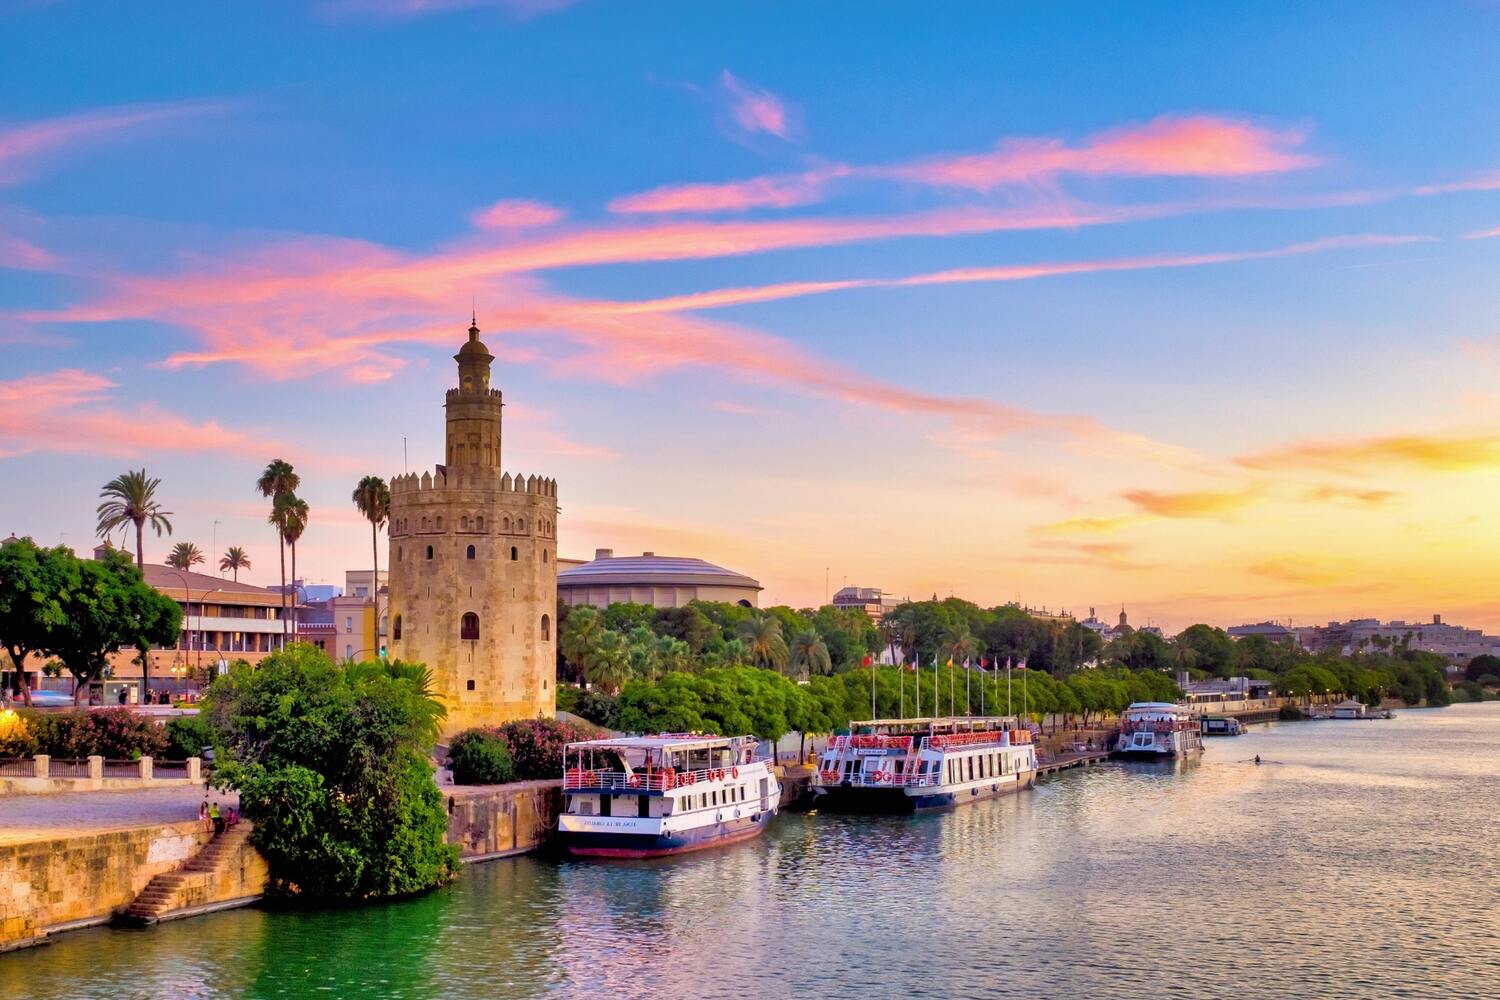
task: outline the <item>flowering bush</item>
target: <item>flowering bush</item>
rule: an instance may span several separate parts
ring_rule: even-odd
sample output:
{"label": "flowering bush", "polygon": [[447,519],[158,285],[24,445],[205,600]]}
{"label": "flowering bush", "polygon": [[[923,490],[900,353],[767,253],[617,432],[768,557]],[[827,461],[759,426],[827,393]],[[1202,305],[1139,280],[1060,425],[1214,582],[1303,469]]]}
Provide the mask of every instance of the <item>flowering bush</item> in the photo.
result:
{"label": "flowering bush", "polygon": [[561,777],[563,766],[563,755],[565,744],[589,738],[575,726],[549,719],[515,720],[502,726],[497,731],[509,748],[515,769],[515,780],[553,779]]}
{"label": "flowering bush", "polygon": [[25,717],[12,710],[2,710],[0,714],[0,757],[23,757],[30,756],[36,752],[36,739]]}
{"label": "flowering bush", "polygon": [[69,759],[98,755],[110,759],[134,759],[144,756],[162,757],[169,746],[166,732],[152,720],[136,716],[127,709],[119,708],[90,712],[70,712],[53,714],[33,713],[24,718],[35,744],[33,752]]}

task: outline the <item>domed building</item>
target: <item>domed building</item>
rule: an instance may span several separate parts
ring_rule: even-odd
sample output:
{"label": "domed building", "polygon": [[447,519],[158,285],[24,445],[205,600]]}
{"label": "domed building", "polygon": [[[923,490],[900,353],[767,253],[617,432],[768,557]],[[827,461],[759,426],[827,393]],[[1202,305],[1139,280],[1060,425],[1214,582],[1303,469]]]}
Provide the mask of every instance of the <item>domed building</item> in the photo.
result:
{"label": "domed building", "polygon": [[446,706],[445,735],[473,726],[554,714],[557,491],[553,479],[502,473],[502,393],[489,385],[493,357],[481,341],[476,322],[456,356],[459,385],[446,393],[446,461],[430,472],[392,477],[389,519],[389,655],[394,659],[424,663],[433,673],[436,689]]}
{"label": "domed building", "polygon": [[658,555],[648,551],[639,556],[615,556],[612,549],[598,549],[593,561],[568,566],[557,573],[557,593],[560,601],[568,606],[587,605],[604,608],[613,603],[635,602],[661,608],[681,607],[693,600],[717,601],[756,608],[762,587],[757,580],[698,558]]}

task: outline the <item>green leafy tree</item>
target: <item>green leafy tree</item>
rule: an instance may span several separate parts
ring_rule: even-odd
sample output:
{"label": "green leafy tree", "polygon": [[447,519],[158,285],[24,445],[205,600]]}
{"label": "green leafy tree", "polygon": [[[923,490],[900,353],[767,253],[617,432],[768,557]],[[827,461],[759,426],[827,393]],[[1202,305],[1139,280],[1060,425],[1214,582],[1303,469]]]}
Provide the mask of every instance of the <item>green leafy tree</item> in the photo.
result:
{"label": "green leafy tree", "polygon": [[242,569],[252,569],[252,563],[245,549],[239,546],[230,546],[220,559],[218,564],[220,572],[232,572],[234,581],[237,582],[238,572]]}
{"label": "green leafy tree", "polygon": [[1481,682],[1485,676],[1500,677],[1500,657],[1489,654],[1481,654],[1472,658],[1465,667],[1464,678],[1470,681]]}
{"label": "green leafy tree", "polygon": [[272,501],[272,509],[268,521],[277,529],[280,559],[281,608],[284,635],[289,624],[286,609],[287,600],[285,542],[283,529],[284,511],[278,512],[277,506],[284,496],[292,494],[300,485],[300,477],[290,464],[279,458],[269,463],[257,481],[256,487],[262,496]]}
{"label": "green leafy tree", "polygon": [[178,604],[145,583],[139,569],[127,557],[115,552],[106,552],[100,560],[81,560],[61,545],[51,553],[57,564],[51,578],[59,587],[57,594],[61,618],[44,636],[43,652],[56,658],[75,676],[75,703],[82,703],[91,684],[103,675],[110,654],[118,652],[122,645],[133,644],[143,649],[175,642],[181,632],[182,611]]}
{"label": "green leafy tree", "polygon": [[603,615],[604,627],[627,634],[637,627],[651,627],[656,618],[656,609],[648,604],[629,602],[619,602],[608,605]]}
{"label": "green leafy tree", "polygon": [[213,683],[206,708],[220,751],[214,783],[238,790],[246,815],[256,821],[252,839],[270,863],[272,893],[314,899],[368,899],[412,894],[450,881],[457,871],[457,849],[446,843],[447,818],[428,756],[442,706],[425,693],[412,665],[372,663],[338,666],[319,650],[303,643],[266,657],[255,670],[237,669]]}
{"label": "green leafy tree", "polygon": [[166,565],[182,571],[191,571],[193,566],[205,563],[205,555],[193,542],[181,541],[176,543],[166,559]]}
{"label": "green leafy tree", "polygon": [[660,635],[672,637],[686,643],[693,654],[703,654],[715,639],[722,641],[720,630],[709,620],[700,607],[690,604],[683,607],[657,609],[652,628]]}
{"label": "green leafy tree", "polygon": [[1174,643],[1178,648],[1191,651],[1196,659],[1190,665],[1206,671],[1218,677],[1232,676],[1235,657],[1235,643],[1224,630],[1200,623],[1189,626],[1175,638]]}
{"label": "green leafy tree", "polygon": [[30,685],[25,682],[25,662],[28,656],[45,652],[50,634],[64,625],[63,599],[72,580],[72,554],[67,550],[41,549],[28,538],[0,544],[0,641],[10,658],[10,689],[29,706],[31,699]]}

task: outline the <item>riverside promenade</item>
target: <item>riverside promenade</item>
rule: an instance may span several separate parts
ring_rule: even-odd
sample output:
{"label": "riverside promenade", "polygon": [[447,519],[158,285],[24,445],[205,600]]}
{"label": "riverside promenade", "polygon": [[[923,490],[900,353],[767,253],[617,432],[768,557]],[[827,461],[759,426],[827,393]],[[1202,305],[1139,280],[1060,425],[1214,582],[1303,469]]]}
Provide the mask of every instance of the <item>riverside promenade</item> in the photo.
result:
{"label": "riverside promenade", "polygon": [[198,820],[200,804],[206,799],[219,802],[221,806],[238,803],[237,796],[208,790],[195,783],[191,787],[57,793],[45,795],[7,796],[0,799],[0,845],[65,838]]}

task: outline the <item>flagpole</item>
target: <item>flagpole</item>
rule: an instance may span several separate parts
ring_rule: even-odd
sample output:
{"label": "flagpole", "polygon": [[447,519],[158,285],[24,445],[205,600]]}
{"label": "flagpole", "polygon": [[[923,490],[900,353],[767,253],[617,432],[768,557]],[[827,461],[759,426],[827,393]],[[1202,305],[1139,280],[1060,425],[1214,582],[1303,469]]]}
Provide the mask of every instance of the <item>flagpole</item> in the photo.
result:
{"label": "flagpole", "polygon": [[914,673],[914,678],[916,690],[916,717],[921,718],[920,685],[920,654],[916,653],[916,663]]}
{"label": "flagpole", "polygon": [[981,680],[981,717],[986,717],[985,689],[987,685],[987,675],[985,671],[984,661],[982,656],[980,660]]}
{"label": "flagpole", "polygon": [[876,667],[872,659],[871,666],[871,720],[877,719],[876,698]]}
{"label": "flagpole", "polygon": [[950,657],[948,664],[948,670],[950,681],[950,715],[956,717],[956,680],[952,672],[952,662]]}
{"label": "flagpole", "polygon": [[1013,708],[1011,692],[1011,680],[1012,658],[1007,656],[1007,671],[1006,675],[1007,685],[1007,716],[1013,716]]}
{"label": "flagpole", "polygon": [[964,667],[966,674],[966,716],[972,716],[971,705],[971,680],[972,672],[969,659],[967,657],[964,662]]}
{"label": "flagpole", "polygon": [[900,689],[899,713],[901,718],[904,719],[904,666],[898,666]]}
{"label": "flagpole", "polygon": [[[1029,701],[1027,697],[1027,679],[1026,674],[1023,673],[1023,711],[1029,718]],[[1025,661],[1022,662],[1023,670],[1025,667]]]}

